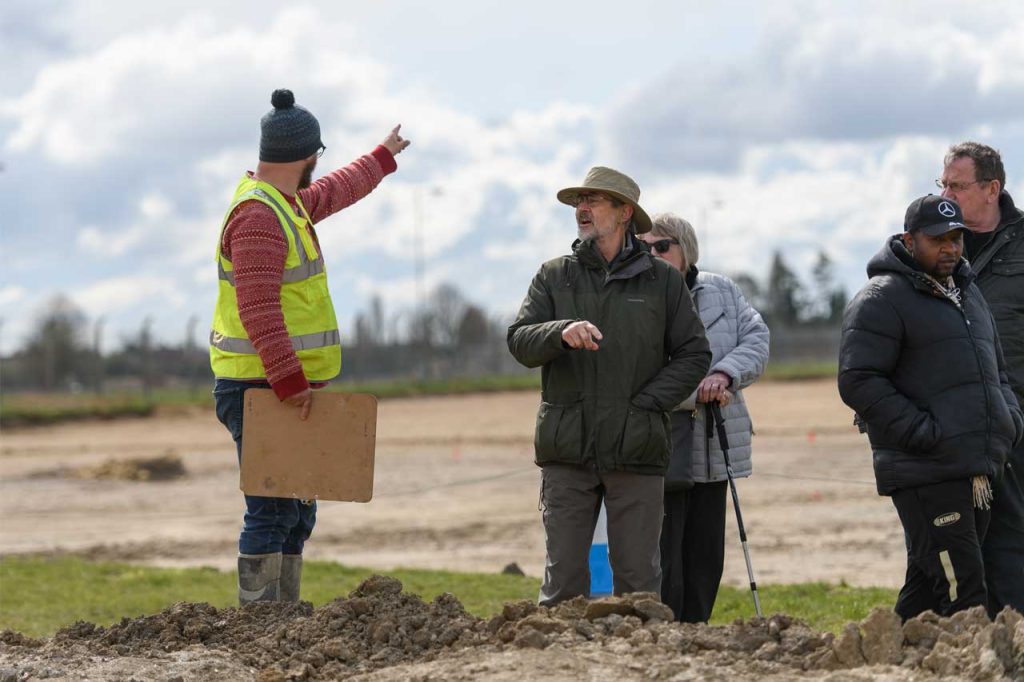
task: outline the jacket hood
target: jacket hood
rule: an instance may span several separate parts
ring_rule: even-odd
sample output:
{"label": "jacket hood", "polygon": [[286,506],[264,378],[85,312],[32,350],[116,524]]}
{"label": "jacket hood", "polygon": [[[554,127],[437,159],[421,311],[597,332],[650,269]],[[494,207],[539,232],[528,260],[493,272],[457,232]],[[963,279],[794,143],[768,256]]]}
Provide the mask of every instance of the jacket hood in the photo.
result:
{"label": "jacket hood", "polygon": [[[869,278],[890,273],[900,274],[910,278],[915,282],[928,283],[925,275],[907,249],[902,240],[902,233],[889,237],[881,249],[869,261],[867,268],[867,274]],[[966,259],[962,257],[953,274],[953,278],[958,287],[964,288],[975,279],[975,275]]]}

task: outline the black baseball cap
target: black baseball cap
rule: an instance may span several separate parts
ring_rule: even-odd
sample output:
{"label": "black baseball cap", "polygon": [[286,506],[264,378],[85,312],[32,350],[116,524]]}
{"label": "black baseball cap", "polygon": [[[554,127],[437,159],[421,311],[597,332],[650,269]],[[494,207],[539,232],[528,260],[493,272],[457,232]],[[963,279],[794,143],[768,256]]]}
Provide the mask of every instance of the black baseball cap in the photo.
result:
{"label": "black baseball cap", "polygon": [[938,236],[955,229],[968,230],[963,221],[963,215],[960,207],[954,200],[930,194],[913,201],[907,209],[905,216],[904,231],[909,232],[921,231],[930,236]]}

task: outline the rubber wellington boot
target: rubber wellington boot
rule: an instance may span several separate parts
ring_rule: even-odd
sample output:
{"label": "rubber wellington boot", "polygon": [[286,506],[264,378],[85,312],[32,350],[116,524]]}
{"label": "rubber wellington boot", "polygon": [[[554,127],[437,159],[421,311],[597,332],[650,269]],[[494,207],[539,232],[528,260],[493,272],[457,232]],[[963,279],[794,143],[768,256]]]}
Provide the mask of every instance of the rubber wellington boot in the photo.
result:
{"label": "rubber wellington boot", "polygon": [[255,555],[239,554],[238,559],[238,593],[240,605],[257,601],[276,601],[280,599],[280,584],[282,560],[282,553],[276,553]]}
{"label": "rubber wellington boot", "polygon": [[301,554],[283,554],[282,559],[280,578],[280,601],[298,602],[300,599],[300,592],[302,565],[303,560]]}

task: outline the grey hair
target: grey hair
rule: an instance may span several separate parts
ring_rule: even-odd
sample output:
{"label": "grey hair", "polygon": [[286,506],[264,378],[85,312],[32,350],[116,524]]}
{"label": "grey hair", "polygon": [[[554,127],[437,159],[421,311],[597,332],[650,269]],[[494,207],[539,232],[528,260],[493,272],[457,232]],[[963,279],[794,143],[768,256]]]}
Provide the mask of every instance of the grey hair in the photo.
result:
{"label": "grey hair", "polygon": [[695,231],[690,222],[671,212],[657,213],[652,218],[652,235],[674,239],[679,242],[684,258],[684,270],[698,262],[699,256],[699,248]]}
{"label": "grey hair", "polygon": [[999,190],[1005,189],[1006,179],[1005,170],[998,150],[986,145],[971,141],[951,145],[944,159],[944,165],[948,165],[959,158],[971,158],[975,164],[976,181],[985,182],[996,180],[1000,183]]}

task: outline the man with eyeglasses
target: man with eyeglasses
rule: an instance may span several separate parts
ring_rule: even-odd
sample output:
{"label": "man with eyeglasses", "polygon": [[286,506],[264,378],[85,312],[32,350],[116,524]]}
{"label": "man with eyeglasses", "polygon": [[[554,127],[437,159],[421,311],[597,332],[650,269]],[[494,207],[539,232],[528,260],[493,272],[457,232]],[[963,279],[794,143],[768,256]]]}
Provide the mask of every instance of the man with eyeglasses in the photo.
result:
{"label": "man with eyeglasses", "polygon": [[[991,147],[974,142],[964,142],[952,146],[945,156],[942,177],[936,181],[945,197],[954,199],[962,208],[965,223],[970,230],[965,239],[965,254],[977,276],[977,284],[993,313],[1003,348],[1010,384],[1020,403],[1024,406],[1024,211],[1016,207],[1005,187],[1005,171],[999,152]],[[985,563],[990,615],[994,617],[1006,605],[1024,613],[1024,443],[1019,443],[1010,456],[1001,475],[993,483],[992,520],[982,548]]]}
{"label": "man with eyeglasses", "polygon": [[[221,227],[216,256],[220,286],[210,336],[211,366],[216,380],[214,392],[217,416],[234,438],[240,459],[242,450],[243,394],[250,387],[270,387],[281,401],[297,409],[296,419],[306,420],[312,406],[313,390],[339,375],[341,358],[340,337],[314,224],[361,199],[397,168],[394,157],[409,145],[396,126],[373,151],[313,182],[311,176],[324,149],[318,120],[306,109],[297,105],[290,90],[274,90],[271,99],[273,109],[262,118],[258,169],[242,176]],[[240,604],[255,601],[299,601],[303,546],[315,525],[316,501],[245,495],[246,510],[239,540],[238,591]]]}
{"label": "man with eyeglasses", "polygon": [[680,272],[661,259],[654,258],[635,234],[651,231],[651,220],[639,204],[640,189],[630,177],[609,168],[594,167],[581,185],[560,190],[558,200],[575,208],[578,236],[571,253],[542,264],[506,337],[511,354],[525,367],[542,367],[542,398],[535,431],[535,463],[542,468],[540,502],[548,552],[539,603],[549,606],[590,592],[588,555],[602,500],[606,506],[609,549],[615,593],[660,592],[661,575],[659,542],[663,512],[663,482],[669,456],[669,412],[698,387],[710,364],[709,344]]}

